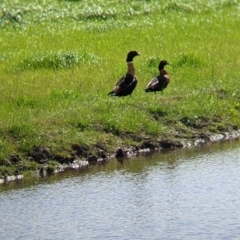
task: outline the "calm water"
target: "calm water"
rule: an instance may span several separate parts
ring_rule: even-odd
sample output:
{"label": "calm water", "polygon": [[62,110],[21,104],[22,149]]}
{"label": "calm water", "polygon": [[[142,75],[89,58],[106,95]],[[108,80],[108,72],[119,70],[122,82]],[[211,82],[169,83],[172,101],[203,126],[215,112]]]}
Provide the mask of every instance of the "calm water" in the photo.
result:
{"label": "calm water", "polygon": [[78,172],[62,174],[45,179],[34,180],[30,182],[10,183],[6,185],[0,186],[0,239],[115,239],[195,239],[240,239],[240,141],[225,143],[185,150],[178,150],[146,157],[141,157],[125,161],[122,164],[114,160],[104,166],[96,166],[85,173]]}

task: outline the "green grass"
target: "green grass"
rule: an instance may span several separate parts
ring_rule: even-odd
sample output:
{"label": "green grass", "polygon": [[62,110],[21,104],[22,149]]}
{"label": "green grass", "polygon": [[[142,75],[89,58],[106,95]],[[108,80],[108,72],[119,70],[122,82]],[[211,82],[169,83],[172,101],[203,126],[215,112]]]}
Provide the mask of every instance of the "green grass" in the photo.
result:
{"label": "green grass", "polygon": [[[26,154],[35,146],[43,145],[48,147],[56,154],[67,154],[71,149],[71,145],[76,144],[91,147],[100,144],[111,151],[119,146],[136,144],[136,138],[128,136],[137,136],[142,139],[147,136],[160,139],[167,138],[173,139],[190,137],[196,133],[228,130],[230,126],[240,127],[240,59],[240,45],[239,16],[240,2],[236,0],[189,1],[185,0],[161,2],[152,0],[144,1],[107,1],[69,1],[15,1],[1,1],[0,8],[0,159],[6,159],[12,154],[19,154],[22,159],[26,159]],[[113,98],[106,96],[126,70],[126,53],[133,48],[142,54],[134,60],[139,82],[131,97]],[[171,76],[171,82],[163,94],[145,94],[144,89],[151,78],[158,73],[158,61],[165,58],[173,65],[165,67]]]}

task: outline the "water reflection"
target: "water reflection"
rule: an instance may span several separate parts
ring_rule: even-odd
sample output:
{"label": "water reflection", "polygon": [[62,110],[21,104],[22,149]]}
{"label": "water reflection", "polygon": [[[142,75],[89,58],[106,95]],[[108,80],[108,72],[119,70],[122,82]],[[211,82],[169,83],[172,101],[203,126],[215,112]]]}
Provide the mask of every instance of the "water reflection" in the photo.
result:
{"label": "water reflection", "polygon": [[0,239],[67,239],[70,235],[72,239],[231,239],[238,238],[240,231],[239,223],[240,219],[240,146],[239,141],[233,141],[188,149],[171,151],[129,159],[120,164],[118,161],[114,160],[103,166],[94,166],[86,172],[72,172],[56,175],[49,178],[9,184],[1,187],[0,198],[0,209],[2,218],[0,218]]}

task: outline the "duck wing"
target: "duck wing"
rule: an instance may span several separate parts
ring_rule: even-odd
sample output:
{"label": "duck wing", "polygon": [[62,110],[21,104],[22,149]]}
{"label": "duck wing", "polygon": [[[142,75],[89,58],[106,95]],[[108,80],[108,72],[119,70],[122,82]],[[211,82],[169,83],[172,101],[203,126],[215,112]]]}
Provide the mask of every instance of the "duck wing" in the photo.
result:
{"label": "duck wing", "polygon": [[158,82],[158,87],[160,91],[166,88],[169,83],[170,79],[168,75],[166,74],[162,75],[164,74],[159,74],[161,75],[157,76]]}
{"label": "duck wing", "polygon": [[137,84],[137,78],[130,74],[126,74],[126,75],[120,78],[112,91],[108,93],[108,95],[117,96],[125,96],[131,94],[134,89],[135,88]]}
{"label": "duck wing", "polygon": [[[122,96],[132,95],[131,94],[137,85],[138,82],[137,77],[133,76],[134,75],[127,74],[125,79],[126,81],[125,80],[126,87],[123,89]],[[130,76],[127,76],[128,75]]]}
{"label": "duck wing", "polygon": [[151,79],[151,80],[148,84],[146,89],[144,90],[147,91],[154,91],[154,89],[156,89],[158,85],[158,80],[156,76],[155,78]]}

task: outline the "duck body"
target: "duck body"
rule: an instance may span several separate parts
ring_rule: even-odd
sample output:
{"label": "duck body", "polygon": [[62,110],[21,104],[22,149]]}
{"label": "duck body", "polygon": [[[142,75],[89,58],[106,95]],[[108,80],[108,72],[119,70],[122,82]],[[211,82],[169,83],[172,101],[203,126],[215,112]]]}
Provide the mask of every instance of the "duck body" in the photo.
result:
{"label": "duck body", "polygon": [[138,82],[137,77],[130,74],[126,74],[126,75],[119,79],[119,80],[116,85],[112,91],[108,93],[108,95],[121,97],[129,95],[131,95],[133,91],[137,85]]}
{"label": "duck body", "polygon": [[152,92],[163,91],[168,85],[170,81],[170,78],[167,72],[164,68],[164,66],[169,64],[166,60],[162,60],[159,64],[159,72],[160,72],[158,76],[154,77],[148,84],[146,90],[145,88],[145,92]]}
{"label": "duck body", "polygon": [[126,58],[127,64],[127,72],[124,76],[120,78],[115,86],[112,91],[108,93],[108,95],[113,96],[123,97],[124,96],[131,95],[133,91],[136,87],[138,82],[138,80],[135,74],[135,68],[133,62],[133,58],[136,56],[141,55],[136,51],[130,51],[127,56],[127,60]]}

